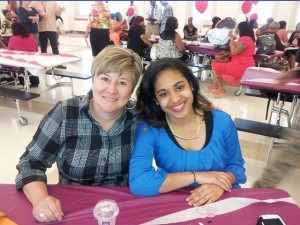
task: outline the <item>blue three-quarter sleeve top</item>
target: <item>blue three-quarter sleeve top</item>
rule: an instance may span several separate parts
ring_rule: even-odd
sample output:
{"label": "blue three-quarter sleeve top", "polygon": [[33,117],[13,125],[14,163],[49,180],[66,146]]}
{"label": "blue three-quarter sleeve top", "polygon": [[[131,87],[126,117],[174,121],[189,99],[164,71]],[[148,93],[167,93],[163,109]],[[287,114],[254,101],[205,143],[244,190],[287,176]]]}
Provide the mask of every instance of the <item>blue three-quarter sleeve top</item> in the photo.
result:
{"label": "blue three-quarter sleeve top", "polygon": [[[168,173],[195,171],[231,171],[235,176],[237,181],[233,184],[233,188],[239,188],[241,183],[245,183],[246,179],[244,165],[245,162],[242,156],[236,128],[230,116],[226,113],[217,109],[212,110],[213,124],[211,136],[207,143],[202,149],[190,151],[183,149],[174,142],[164,128],[157,128],[150,126],[144,121],[138,127],[134,150],[131,158],[129,179],[130,189],[133,194],[144,196],[151,196],[160,194],[159,190],[167,177]],[[158,168],[153,167],[153,160],[154,158]],[[194,184],[190,187],[197,187],[199,184]]]}

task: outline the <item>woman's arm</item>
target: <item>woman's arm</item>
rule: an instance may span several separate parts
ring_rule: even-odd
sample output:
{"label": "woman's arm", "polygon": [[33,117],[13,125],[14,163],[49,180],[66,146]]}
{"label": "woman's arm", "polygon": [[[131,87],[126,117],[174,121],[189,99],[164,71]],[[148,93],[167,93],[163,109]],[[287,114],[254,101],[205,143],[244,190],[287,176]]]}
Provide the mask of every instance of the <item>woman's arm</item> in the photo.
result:
{"label": "woman's arm", "polygon": [[141,40],[147,45],[150,47],[153,45],[151,43],[145,34],[141,34],[143,35],[140,35]]}
{"label": "woman's arm", "polygon": [[183,42],[182,41],[182,40],[179,34],[176,32],[175,37],[175,43],[180,53],[185,53],[186,50]]}
{"label": "woman's arm", "polygon": [[240,42],[235,42],[234,40],[234,36],[231,30],[229,33],[230,41],[229,45],[230,47],[230,52],[232,55],[236,55],[242,52],[246,47],[244,43]]}
{"label": "woman's arm", "polygon": [[23,188],[23,190],[26,196],[31,203],[33,207],[33,215],[35,219],[41,222],[61,221],[64,214],[63,214],[60,202],[57,198],[48,195],[47,187],[45,183],[43,182],[35,181],[37,182],[33,182],[26,184]]}

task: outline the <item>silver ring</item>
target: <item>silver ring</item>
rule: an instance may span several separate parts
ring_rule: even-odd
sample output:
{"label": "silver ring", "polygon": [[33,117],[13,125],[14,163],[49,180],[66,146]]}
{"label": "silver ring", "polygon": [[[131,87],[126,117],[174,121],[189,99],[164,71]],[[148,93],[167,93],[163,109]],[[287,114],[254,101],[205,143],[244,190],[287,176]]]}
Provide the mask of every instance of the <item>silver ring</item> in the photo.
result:
{"label": "silver ring", "polygon": [[40,218],[43,218],[45,215],[42,211],[39,215]]}
{"label": "silver ring", "polygon": [[210,197],[210,196],[208,195],[206,196],[209,201]]}

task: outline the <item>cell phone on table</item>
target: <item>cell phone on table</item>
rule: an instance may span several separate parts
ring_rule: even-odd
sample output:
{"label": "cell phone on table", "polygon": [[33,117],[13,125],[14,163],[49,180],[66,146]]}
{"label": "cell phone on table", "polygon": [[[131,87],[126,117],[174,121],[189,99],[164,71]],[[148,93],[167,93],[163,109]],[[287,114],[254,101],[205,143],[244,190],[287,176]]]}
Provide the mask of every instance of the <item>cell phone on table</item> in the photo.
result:
{"label": "cell phone on table", "polygon": [[257,225],[286,225],[282,218],[278,215],[276,214],[267,214],[263,215],[260,215],[258,219]]}

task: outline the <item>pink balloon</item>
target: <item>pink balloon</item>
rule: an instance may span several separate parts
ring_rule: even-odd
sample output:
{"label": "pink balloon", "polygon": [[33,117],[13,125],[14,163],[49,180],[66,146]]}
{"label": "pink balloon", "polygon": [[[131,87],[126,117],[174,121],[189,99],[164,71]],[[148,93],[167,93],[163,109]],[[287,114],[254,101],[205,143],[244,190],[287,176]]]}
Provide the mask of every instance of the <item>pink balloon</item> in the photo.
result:
{"label": "pink balloon", "polygon": [[253,5],[255,5],[260,2],[258,1],[251,1]]}
{"label": "pink balloon", "polygon": [[252,14],[250,16],[250,20],[257,20],[258,18],[258,17],[257,13]]}
{"label": "pink balloon", "polygon": [[130,7],[129,9],[128,7],[127,14],[127,15],[131,17],[132,16],[134,15],[134,9]]}
{"label": "pink balloon", "polygon": [[206,1],[196,1],[195,4],[195,6],[198,12],[199,11],[200,13],[204,13],[206,10],[208,6],[208,2]]}
{"label": "pink balloon", "polygon": [[243,2],[242,6],[242,10],[244,14],[246,14],[250,12],[252,8],[252,3],[248,1],[244,1],[246,2]]}

